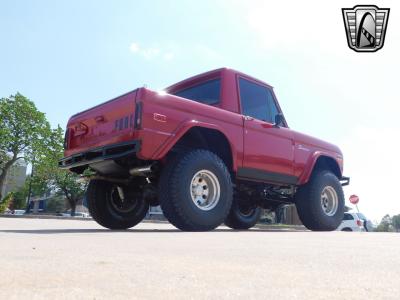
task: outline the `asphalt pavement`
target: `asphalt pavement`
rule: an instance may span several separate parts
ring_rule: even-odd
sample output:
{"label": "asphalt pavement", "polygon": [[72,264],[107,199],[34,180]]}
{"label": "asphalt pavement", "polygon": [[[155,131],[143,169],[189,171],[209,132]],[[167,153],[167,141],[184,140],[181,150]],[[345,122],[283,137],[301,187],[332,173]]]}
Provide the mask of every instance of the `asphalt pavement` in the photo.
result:
{"label": "asphalt pavement", "polygon": [[223,226],[212,232],[189,233],[178,231],[168,224],[152,223],[143,223],[127,231],[112,231],[104,229],[92,221],[42,219],[0,218],[0,299],[248,299],[400,299],[400,234],[388,233],[313,232],[270,229],[255,229],[248,231],[233,231]]}

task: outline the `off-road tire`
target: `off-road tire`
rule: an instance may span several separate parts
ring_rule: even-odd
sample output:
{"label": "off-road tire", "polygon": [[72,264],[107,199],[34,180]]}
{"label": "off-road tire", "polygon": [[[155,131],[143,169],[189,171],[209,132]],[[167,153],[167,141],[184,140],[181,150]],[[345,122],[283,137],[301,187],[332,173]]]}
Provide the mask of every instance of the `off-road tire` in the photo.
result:
{"label": "off-road tire", "polygon": [[262,211],[262,209],[258,206],[253,205],[248,207],[243,208],[243,204],[240,203],[241,200],[246,201],[239,198],[239,195],[234,195],[233,201],[231,209],[225,221],[225,225],[233,229],[240,230],[244,230],[249,229],[256,225],[260,218]]}
{"label": "off-road tire", "polygon": [[[326,170],[314,172],[308,183],[300,187],[299,188],[295,196],[295,200],[296,206],[300,219],[305,226],[307,228],[314,231],[331,231],[337,229],[343,219],[344,211],[344,196],[341,184],[336,176],[331,172]],[[328,215],[324,212],[321,197],[323,191],[325,187],[332,187],[336,193],[338,202],[336,212],[331,215]]]}
{"label": "off-road tire", "polygon": [[91,180],[88,187],[87,194],[88,208],[91,215],[96,222],[102,226],[111,229],[116,229],[118,230],[130,228],[141,222],[147,214],[149,208],[149,204],[141,198],[135,199],[135,204],[131,210],[127,212],[119,212],[112,206],[110,200],[113,184],[109,182],[101,180]]}
{"label": "off-road tire", "polygon": [[[223,223],[230,210],[232,202],[232,185],[230,173],[222,160],[215,154],[209,151],[201,149],[196,149],[188,152],[178,153],[167,161],[166,165],[162,170],[159,182],[159,198],[162,211],[169,222],[179,229],[185,231],[208,231],[214,229]],[[215,207],[207,211],[202,210],[196,206],[192,199],[190,187],[193,176],[200,170],[207,170],[212,172],[218,180],[220,187],[220,194],[219,199]]]}

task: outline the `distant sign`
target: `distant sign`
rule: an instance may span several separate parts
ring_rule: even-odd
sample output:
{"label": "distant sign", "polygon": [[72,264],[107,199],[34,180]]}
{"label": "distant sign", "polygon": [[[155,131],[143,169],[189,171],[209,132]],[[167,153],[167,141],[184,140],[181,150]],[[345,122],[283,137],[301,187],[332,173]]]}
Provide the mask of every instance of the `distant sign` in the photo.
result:
{"label": "distant sign", "polygon": [[350,203],[354,204],[354,205],[358,204],[359,200],[359,197],[356,195],[351,195],[349,198]]}

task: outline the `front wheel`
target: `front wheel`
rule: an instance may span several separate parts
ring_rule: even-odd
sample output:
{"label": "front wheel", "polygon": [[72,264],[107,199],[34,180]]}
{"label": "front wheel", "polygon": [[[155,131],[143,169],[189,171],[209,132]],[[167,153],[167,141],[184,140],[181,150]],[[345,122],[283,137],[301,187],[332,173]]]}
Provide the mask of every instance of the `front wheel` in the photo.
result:
{"label": "front wheel", "polygon": [[309,229],[315,231],[331,231],[337,229],[343,219],[344,211],[344,196],[341,184],[336,176],[332,172],[324,170],[322,171],[315,172],[307,184],[299,188],[295,196],[296,207],[300,218],[303,224]]}
{"label": "front wheel", "polygon": [[142,197],[140,197],[128,187],[121,187],[109,182],[101,180],[91,180],[88,187],[87,194],[88,205],[89,211],[95,221],[104,227],[111,229],[126,229],[134,226],[143,220],[146,215],[149,208],[148,202]]}

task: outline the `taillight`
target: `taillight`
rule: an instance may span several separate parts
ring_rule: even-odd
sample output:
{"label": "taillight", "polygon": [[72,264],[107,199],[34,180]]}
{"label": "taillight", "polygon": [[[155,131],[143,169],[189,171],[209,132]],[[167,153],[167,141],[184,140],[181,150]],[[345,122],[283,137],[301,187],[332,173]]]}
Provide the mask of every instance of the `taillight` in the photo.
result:
{"label": "taillight", "polygon": [[360,220],[358,220],[356,221],[358,226],[362,227],[363,226],[363,222]]}
{"label": "taillight", "polygon": [[135,108],[134,126],[135,129],[141,129],[142,123],[142,102],[137,102]]}
{"label": "taillight", "polygon": [[64,142],[64,149],[68,149],[69,144],[69,140],[70,128],[67,128],[66,133],[65,131]]}

